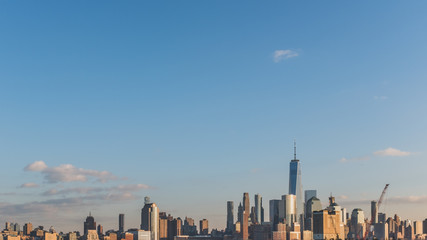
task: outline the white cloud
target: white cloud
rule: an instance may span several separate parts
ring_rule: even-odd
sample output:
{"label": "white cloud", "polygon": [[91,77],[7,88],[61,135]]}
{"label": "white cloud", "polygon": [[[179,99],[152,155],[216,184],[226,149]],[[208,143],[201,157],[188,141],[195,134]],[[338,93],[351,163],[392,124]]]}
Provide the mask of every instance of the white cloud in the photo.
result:
{"label": "white cloud", "polygon": [[427,196],[423,195],[424,196],[398,196],[390,198],[387,199],[388,203],[406,204],[410,203],[415,204],[427,204]]}
{"label": "white cloud", "polygon": [[274,51],[273,56],[273,61],[277,63],[283,60],[283,59],[287,59],[299,56],[299,53],[295,51],[287,49],[288,50],[278,50]]}
{"label": "white cloud", "polygon": [[35,188],[39,187],[39,185],[35,183],[31,182],[27,183],[25,183],[21,185],[20,184],[20,188]]}
{"label": "white cloud", "polygon": [[393,148],[389,147],[389,148],[382,150],[381,150],[374,152],[374,155],[381,156],[406,156],[411,155],[411,152],[407,152],[403,151]]}
{"label": "white cloud", "polygon": [[89,178],[93,178],[100,182],[106,182],[110,180],[115,180],[118,178],[110,172],[106,171],[101,171],[78,168],[70,164],[63,164],[56,167],[49,167],[42,161],[37,161],[28,165],[23,169],[26,171],[41,172],[45,179],[48,183],[71,182],[86,182]]}
{"label": "white cloud", "polygon": [[[391,147],[388,148],[383,150],[375,151],[373,154],[373,156],[391,156],[395,157],[408,156],[414,153],[402,151]],[[370,160],[372,156],[368,156],[370,155],[366,156],[353,158],[346,158],[344,157],[339,160],[339,162],[343,163],[352,162],[357,162]]]}
{"label": "white cloud", "polygon": [[47,167],[47,165],[42,161],[36,161],[28,165],[23,169],[26,171],[42,171],[46,169]]}

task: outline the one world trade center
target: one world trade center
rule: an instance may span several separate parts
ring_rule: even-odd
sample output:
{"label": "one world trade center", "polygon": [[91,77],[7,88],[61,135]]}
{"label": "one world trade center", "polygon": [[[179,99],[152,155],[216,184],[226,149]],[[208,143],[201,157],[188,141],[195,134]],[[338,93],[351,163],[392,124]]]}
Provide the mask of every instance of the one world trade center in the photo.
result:
{"label": "one world trade center", "polygon": [[290,161],[289,183],[289,194],[297,195],[296,196],[296,212],[297,222],[302,223],[301,219],[304,215],[304,205],[302,197],[302,190],[301,173],[301,169],[300,162],[296,157],[296,144],[294,141],[294,159]]}

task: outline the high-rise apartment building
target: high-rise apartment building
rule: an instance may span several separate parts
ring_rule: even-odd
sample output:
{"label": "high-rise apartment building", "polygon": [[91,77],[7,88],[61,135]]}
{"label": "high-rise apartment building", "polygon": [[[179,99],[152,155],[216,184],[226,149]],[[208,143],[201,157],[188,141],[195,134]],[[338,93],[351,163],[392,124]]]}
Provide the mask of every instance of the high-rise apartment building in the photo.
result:
{"label": "high-rise apartment building", "polygon": [[423,222],[423,234],[427,234],[427,220],[426,218]]}
{"label": "high-rise apartment building", "polygon": [[231,233],[234,232],[234,202],[232,201],[228,201],[227,204],[227,214],[226,231],[227,233]]}
{"label": "high-rise apartment building", "polygon": [[23,228],[24,234],[24,235],[29,236],[31,234],[32,228],[32,223],[26,223]]}
{"label": "high-rise apartment building", "polygon": [[255,211],[255,207],[253,207],[255,206],[251,207],[251,211],[249,217],[249,224],[254,224],[256,223],[255,218],[256,220]]}
{"label": "high-rise apartment building", "polygon": [[183,226],[182,227],[182,235],[186,235],[191,236],[197,235],[197,228],[194,223],[194,219],[186,217],[185,217]]}
{"label": "high-rise apartment building", "polygon": [[159,239],[162,240],[167,240],[168,238],[168,227],[170,224],[167,217],[166,212],[159,212]]}
{"label": "high-rise apartment building", "polygon": [[102,236],[103,234],[103,226],[99,224],[97,228],[97,232],[99,236]]}
{"label": "high-rise apartment building", "polygon": [[145,204],[141,211],[141,229],[146,231],[150,231],[151,233],[151,240],[159,240],[159,210],[156,204],[155,203],[151,203],[149,198],[145,196]]}
{"label": "high-rise apartment building", "polygon": [[243,210],[247,212],[249,215],[250,209],[250,204],[249,193],[244,193],[243,196]]}
{"label": "high-rise apartment building", "polygon": [[273,231],[277,231],[277,225],[279,222],[279,205],[281,201],[281,200],[274,199],[269,201],[269,209],[270,211],[269,216],[269,220],[273,228]]}
{"label": "high-rise apartment building", "polygon": [[342,208],[341,210],[342,212],[341,217],[342,215],[342,221],[345,226],[347,223],[347,210],[346,208]]}
{"label": "high-rise apartment building", "polygon": [[371,201],[371,217],[373,221],[372,223],[374,223],[372,224],[378,223],[378,205],[376,201]]}
{"label": "high-rise apartment building", "polygon": [[180,217],[173,219],[171,222],[171,230],[172,236],[171,234],[172,239],[176,236],[178,236],[182,234],[182,219]]}
{"label": "high-rise apartment building", "polygon": [[414,221],[413,223],[414,229],[414,233],[415,235],[422,234],[423,234],[423,223],[420,221]]}
{"label": "high-rise apartment building", "polygon": [[244,213],[243,207],[241,202],[240,202],[238,207],[238,211],[237,216],[238,220],[237,221],[241,223],[242,223],[243,219],[243,211]]}
{"label": "high-rise apartment building", "polygon": [[294,142],[294,159],[290,161],[289,182],[289,194],[295,195],[296,197],[296,218],[298,222],[301,222],[301,217],[303,217],[304,211],[304,203],[302,197],[302,188],[301,169],[300,162],[296,157],[296,145]]}
{"label": "high-rise apartment building", "polygon": [[251,222],[255,223],[262,224],[262,198],[260,194],[255,194],[255,219]]}
{"label": "high-rise apartment building", "polygon": [[123,214],[119,214],[119,232],[124,232],[124,226],[125,222],[124,221],[125,215]]}
{"label": "high-rise apartment building", "polygon": [[354,239],[358,238],[357,239],[363,238],[365,229],[364,217],[364,213],[362,209],[358,208],[357,208],[353,210],[351,215],[350,234],[350,238]]}
{"label": "high-rise apartment building", "polygon": [[241,229],[240,233],[242,238],[242,240],[247,240],[249,237],[248,226],[249,228],[249,221],[248,223],[250,210],[249,201],[249,193],[244,193],[243,198],[243,211],[242,215]]}
{"label": "high-rise apartment building", "polygon": [[209,234],[208,221],[207,219],[204,219],[200,220],[200,226],[199,224],[200,230],[200,235],[207,235]]}

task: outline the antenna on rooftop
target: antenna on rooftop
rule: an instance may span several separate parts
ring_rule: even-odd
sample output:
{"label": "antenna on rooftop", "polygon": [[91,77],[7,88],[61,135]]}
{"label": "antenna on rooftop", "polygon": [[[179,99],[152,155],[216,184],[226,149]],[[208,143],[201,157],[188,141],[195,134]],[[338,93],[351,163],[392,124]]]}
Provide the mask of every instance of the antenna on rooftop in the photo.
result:
{"label": "antenna on rooftop", "polygon": [[294,160],[296,160],[296,141],[294,138]]}

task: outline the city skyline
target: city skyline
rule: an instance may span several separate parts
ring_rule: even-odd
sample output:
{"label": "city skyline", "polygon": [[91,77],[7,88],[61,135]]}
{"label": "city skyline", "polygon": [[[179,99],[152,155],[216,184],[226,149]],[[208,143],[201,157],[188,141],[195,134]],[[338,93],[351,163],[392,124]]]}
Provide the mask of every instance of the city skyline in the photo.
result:
{"label": "city skyline", "polygon": [[[358,200],[354,201],[347,198],[349,197],[338,196],[339,200],[341,200],[340,205],[344,206],[355,206],[353,210],[362,209],[365,214],[365,216],[368,220],[372,213],[372,204],[379,199],[365,200],[360,201]],[[253,195],[256,200],[256,197],[260,193],[254,194],[248,193],[244,193],[244,198],[240,200],[241,204],[245,205],[245,198],[249,202],[248,209],[251,214],[251,209],[256,207],[255,201],[251,203],[250,199]],[[139,224],[133,220],[133,224],[129,228],[125,228],[125,230],[132,229],[137,229],[139,226],[139,229],[148,230],[148,227],[143,227],[142,222],[143,217],[141,211],[137,210],[140,220]],[[225,224],[219,224],[212,227],[212,229],[226,230],[227,226],[226,221],[227,223],[228,205],[229,201],[227,201],[227,207],[224,212],[223,216]],[[168,208],[158,210],[156,204],[151,202],[150,197],[145,196],[143,202],[144,209],[147,205],[150,206],[153,204],[156,206],[157,212],[161,212],[165,212],[170,214],[170,212],[164,210]],[[399,209],[395,209],[387,211],[387,210],[384,206],[379,210],[377,206],[376,211],[377,211],[376,220],[379,212],[386,213],[389,217],[399,211]],[[120,215],[124,215],[121,213],[117,216],[119,216],[119,221],[115,223],[118,226],[113,226],[107,223],[106,226],[107,226],[106,230],[120,230]],[[328,201],[322,201],[322,210],[328,206]],[[87,222],[88,220],[93,221],[91,210],[88,217],[85,217]],[[234,220],[236,221],[238,217],[237,216],[238,212],[236,208],[233,212],[234,216],[235,214]],[[79,228],[70,228],[64,232],[71,231],[80,231]],[[317,190],[308,190],[302,189],[308,194],[314,194],[307,192],[312,192],[314,191],[317,195]],[[188,215],[184,216],[173,216],[175,217],[183,219],[187,217],[193,217]],[[424,218],[421,212],[420,217],[414,220],[419,221],[424,219]],[[96,230],[96,222],[94,222],[90,229]],[[405,215],[399,215],[404,219],[408,219],[413,221],[413,219],[405,217]],[[23,223],[30,222],[37,225],[37,222],[32,221],[27,221],[21,222]],[[268,210],[267,215],[270,210],[268,205],[264,207]],[[82,233],[87,232],[82,227]],[[387,205],[388,199],[388,195],[385,200]],[[287,196],[285,195],[289,193],[285,193],[284,192],[282,196]],[[269,222],[270,222],[270,218],[266,218]],[[294,158],[291,162],[296,159],[294,154]],[[411,204],[411,202],[407,202],[407,204]],[[200,213],[202,217],[204,213]],[[126,185],[121,187],[126,188]],[[250,218],[249,213],[247,217]],[[206,220],[203,218],[199,220]],[[288,167],[291,169],[291,165]],[[296,196],[295,198],[295,204],[296,202]],[[396,201],[393,198],[392,201]],[[120,189],[120,186],[119,187],[116,189]],[[157,220],[158,218],[158,213],[157,214]],[[7,221],[10,222],[15,222],[13,221]],[[331,197],[331,196],[327,198],[329,199]],[[268,200],[273,200],[272,198]],[[35,164],[39,165],[40,163]],[[291,182],[291,179],[288,180]],[[117,210],[120,212],[120,209]],[[130,185],[127,187],[131,187]],[[294,217],[296,218],[296,214]],[[295,149],[294,152],[295,154]],[[84,189],[79,189],[82,190]],[[113,216],[108,216],[111,217]],[[11,218],[14,219],[16,218]],[[81,221],[80,224],[81,226]],[[86,227],[86,222],[85,225]],[[67,229],[69,228],[64,228]]]}
{"label": "city skyline", "polygon": [[105,229],[117,228],[119,214],[126,216],[125,228],[139,228],[145,196],[150,196],[160,210],[180,218],[191,217],[198,224],[201,219],[208,219],[210,228],[226,229],[226,201],[234,201],[234,218],[245,191],[254,207],[254,194],[261,194],[267,222],[270,201],[289,193],[289,163],[293,155],[293,139],[297,140],[303,190],[317,190],[317,196],[325,207],[332,192],[337,203],[351,211],[360,207],[369,216],[372,201],[377,201],[382,187],[389,183],[391,187],[380,212],[395,213],[405,219],[421,220],[425,217],[420,210],[427,202],[426,180],[427,112],[427,61],[426,2],[367,2],[262,2],[245,1],[221,2],[213,1],[119,2],[107,1],[34,2],[0,1],[0,65],[0,158],[3,164],[0,186],[0,221],[4,221],[50,226],[66,231],[82,228],[82,223],[90,212]]}

